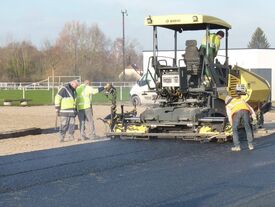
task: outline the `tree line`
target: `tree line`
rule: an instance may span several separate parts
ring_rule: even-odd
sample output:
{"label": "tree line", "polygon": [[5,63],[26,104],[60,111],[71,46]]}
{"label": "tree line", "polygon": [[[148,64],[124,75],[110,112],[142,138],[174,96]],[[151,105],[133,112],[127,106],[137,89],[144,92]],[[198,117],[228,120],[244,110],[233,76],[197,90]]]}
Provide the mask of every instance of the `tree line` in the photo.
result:
{"label": "tree line", "polygon": [[[83,78],[93,81],[117,81],[119,75],[123,70],[122,38],[118,38],[113,41],[107,38],[105,34],[100,29],[97,24],[89,25],[76,21],[72,21],[65,24],[63,28],[54,42],[45,41],[42,47],[38,48],[29,41],[22,41],[20,42],[12,41],[0,48],[0,81],[38,81],[52,75],[53,70],[56,76],[63,75],[67,76],[74,75],[79,75]],[[135,64],[140,68],[142,67],[142,55],[139,43],[134,40],[127,40],[125,43],[125,53],[126,65]],[[258,27],[253,34],[247,47],[256,49],[263,48],[269,48],[270,45],[262,29]]]}
{"label": "tree line", "polygon": [[[76,21],[72,21],[65,24],[62,30],[54,42],[45,41],[42,47],[38,48],[29,41],[24,41],[18,42],[12,41],[0,48],[0,81],[39,81],[51,75],[53,70],[55,75],[81,75],[84,79],[88,79],[92,81],[114,81],[118,80],[118,76],[123,70],[122,39],[118,38],[113,41],[107,38],[105,34],[100,29],[97,24],[89,25]],[[126,66],[130,64],[135,64],[140,68],[142,65],[142,54],[137,41],[133,40],[126,40],[125,45],[125,54]]]}

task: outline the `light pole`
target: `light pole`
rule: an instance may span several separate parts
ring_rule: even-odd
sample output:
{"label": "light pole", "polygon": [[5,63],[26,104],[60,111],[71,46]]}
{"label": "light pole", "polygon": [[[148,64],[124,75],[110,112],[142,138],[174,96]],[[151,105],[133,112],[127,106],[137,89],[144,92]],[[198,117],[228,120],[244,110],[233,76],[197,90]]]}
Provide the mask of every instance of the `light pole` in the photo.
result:
{"label": "light pole", "polygon": [[123,32],[122,44],[123,60],[123,82],[125,82],[125,66],[126,68],[125,63],[125,26],[124,19],[125,15],[128,16],[127,10],[121,10],[122,16],[122,28],[123,26],[122,30],[123,28],[122,34]]}
{"label": "light pole", "polygon": [[54,75],[55,77],[54,71],[55,73],[54,68],[53,66],[52,69],[52,104],[54,104],[55,95],[54,86],[55,82],[54,84],[55,79]]}

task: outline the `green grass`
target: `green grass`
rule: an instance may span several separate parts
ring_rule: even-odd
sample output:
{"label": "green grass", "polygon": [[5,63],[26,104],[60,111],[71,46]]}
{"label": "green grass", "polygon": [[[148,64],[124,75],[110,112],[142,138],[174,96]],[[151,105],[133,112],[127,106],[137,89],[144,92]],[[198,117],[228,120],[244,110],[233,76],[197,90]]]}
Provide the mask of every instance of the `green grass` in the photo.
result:
{"label": "green grass", "polygon": [[[52,91],[44,90],[29,90],[25,91],[25,99],[29,99],[33,100],[28,104],[31,105],[51,105],[52,103]],[[23,98],[23,91],[21,90],[0,90],[0,105],[3,105],[3,100],[5,99],[9,99],[14,100]],[[93,103],[98,104],[104,104],[111,103],[104,94],[105,93],[98,93],[93,96]],[[129,101],[129,94],[130,88],[123,88],[122,93],[123,93],[122,100],[123,101]],[[120,91],[118,88],[117,100],[120,100]],[[11,104],[14,105],[19,105],[19,102],[15,102]],[[58,91],[55,91],[55,95],[56,93]]]}

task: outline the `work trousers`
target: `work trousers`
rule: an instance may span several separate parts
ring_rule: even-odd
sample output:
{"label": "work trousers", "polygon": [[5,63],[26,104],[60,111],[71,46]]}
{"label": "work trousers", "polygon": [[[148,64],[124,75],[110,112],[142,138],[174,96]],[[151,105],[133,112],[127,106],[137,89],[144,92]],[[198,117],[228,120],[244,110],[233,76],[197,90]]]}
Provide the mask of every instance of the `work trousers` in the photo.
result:
{"label": "work trousers", "polygon": [[236,147],[240,146],[240,144],[238,132],[238,128],[241,118],[243,121],[243,123],[246,133],[248,144],[252,144],[253,139],[252,128],[251,130],[250,119],[250,112],[246,110],[241,110],[235,113],[234,112],[233,121],[233,140],[234,144]]}
{"label": "work trousers", "polygon": [[83,140],[86,136],[85,127],[85,123],[89,131],[89,133],[88,137],[91,138],[96,136],[96,133],[94,124],[92,108],[88,108],[88,109],[79,110],[78,112],[78,116],[80,125],[80,131],[81,137]]}
{"label": "work trousers", "polygon": [[61,140],[65,138],[66,133],[68,130],[69,135],[72,136],[73,136],[75,128],[75,117],[72,117],[60,116],[60,128],[59,132],[61,137]]}
{"label": "work trousers", "polygon": [[205,70],[205,74],[209,77],[211,77],[210,74],[209,70],[211,70],[208,68],[213,68],[214,66],[214,60],[216,56],[216,52],[215,48],[213,48],[209,47],[208,51],[208,55],[206,58],[206,48],[205,46],[201,46],[200,48],[201,62],[205,62],[204,63],[206,66]]}

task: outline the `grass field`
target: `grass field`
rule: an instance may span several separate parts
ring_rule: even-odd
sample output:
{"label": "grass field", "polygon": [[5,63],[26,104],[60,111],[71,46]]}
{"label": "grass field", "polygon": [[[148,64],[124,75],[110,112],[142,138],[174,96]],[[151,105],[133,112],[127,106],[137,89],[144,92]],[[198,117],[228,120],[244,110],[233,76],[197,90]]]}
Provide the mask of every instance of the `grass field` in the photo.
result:
{"label": "grass field", "polygon": [[[25,92],[25,98],[27,99],[31,99],[31,100],[28,105],[51,105],[52,103],[52,91],[44,90],[28,90],[26,91]],[[23,91],[21,90],[0,90],[0,105],[3,105],[3,101],[6,99],[15,100],[24,98],[23,97]],[[107,99],[107,98],[104,93],[98,93],[93,96],[93,103],[96,104],[100,104],[111,103],[111,101]],[[130,88],[123,88],[122,91],[122,101],[129,101],[129,96]],[[120,90],[118,90],[117,99],[119,102],[120,98]],[[12,103],[12,105],[19,105],[18,101]],[[56,93],[58,91],[55,91],[55,95]]]}

